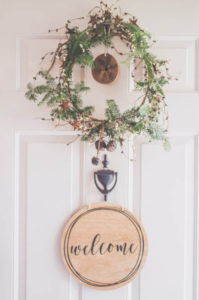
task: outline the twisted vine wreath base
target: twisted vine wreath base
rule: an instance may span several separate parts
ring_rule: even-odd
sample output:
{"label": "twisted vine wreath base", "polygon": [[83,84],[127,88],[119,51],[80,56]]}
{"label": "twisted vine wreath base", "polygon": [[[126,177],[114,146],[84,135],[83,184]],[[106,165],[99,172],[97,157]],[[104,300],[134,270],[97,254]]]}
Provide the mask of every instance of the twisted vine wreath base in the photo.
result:
{"label": "twisted vine wreath base", "polygon": [[[141,28],[137,23],[137,18],[126,12],[122,12],[120,8],[113,5],[109,6],[103,2],[100,2],[99,6],[94,7],[87,15],[88,25],[84,30],[80,30],[77,26],[72,26],[72,20],[68,20],[64,27],[55,29],[56,32],[63,30],[65,31],[65,40],[59,43],[55,51],[47,53],[42,57],[42,61],[50,57],[51,61],[48,70],[41,69],[33,78],[35,82],[41,76],[45,83],[37,85],[30,83],[27,86],[26,97],[40,105],[45,103],[52,108],[49,119],[56,122],[61,125],[63,122],[71,125],[76,130],[81,131],[81,140],[95,143],[98,152],[106,148],[109,152],[115,150],[118,142],[122,146],[124,141],[132,134],[145,136],[149,142],[153,140],[162,140],[165,148],[168,148],[167,129],[167,122],[168,118],[166,110],[165,95],[163,89],[164,85],[169,83],[171,77],[168,73],[167,61],[156,58],[149,50],[153,43],[150,34]],[[136,88],[142,95],[133,107],[123,112],[121,112],[114,99],[106,99],[107,105],[105,112],[105,119],[98,119],[93,116],[94,106],[83,106],[81,95],[90,89],[82,82],[75,85],[72,82],[73,65],[78,64],[83,67],[88,66],[93,69],[94,65],[94,59],[91,50],[98,45],[104,45],[107,49],[112,48],[120,55],[125,57],[124,63],[128,65],[134,63],[134,72],[140,63],[142,63],[144,72],[142,80],[136,81],[135,76],[132,72]],[[113,43],[113,37],[118,37],[125,46],[128,51],[125,53],[120,52]],[[51,72],[58,61],[60,65],[58,76],[52,76]],[[92,162],[97,164],[97,160]]]}

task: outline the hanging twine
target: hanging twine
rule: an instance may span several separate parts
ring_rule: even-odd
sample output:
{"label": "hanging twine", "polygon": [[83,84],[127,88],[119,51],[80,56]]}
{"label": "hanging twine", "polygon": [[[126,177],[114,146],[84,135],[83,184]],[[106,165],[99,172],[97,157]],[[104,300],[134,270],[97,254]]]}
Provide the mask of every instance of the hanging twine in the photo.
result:
{"label": "hanging twine", "polygon": [[104,130],[104,121],[100,132],[100,136],[97,149],[97,157],[99,155],[100,147],[102,141]]}

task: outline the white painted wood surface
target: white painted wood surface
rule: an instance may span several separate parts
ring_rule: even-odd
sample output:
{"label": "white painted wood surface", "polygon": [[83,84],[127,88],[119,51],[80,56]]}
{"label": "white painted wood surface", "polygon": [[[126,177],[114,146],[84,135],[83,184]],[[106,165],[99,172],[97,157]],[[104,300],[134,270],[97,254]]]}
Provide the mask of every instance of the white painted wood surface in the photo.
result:
{"label": "white painted wood surface", "polygon": [[[92,181],[92,173],[94,169],[90,163],[94,148],[78,142],[67,148],[66,143],[74,137],[74,133],[61,128],[55,131],[50,124],[40,121],[40,118],[48,114],[46,107],[39,108],[24,98],[25,86],[38,68],[41,55],[47,50],[52,48],[62,36],[54,34],[50,37],[46,30],[61,26],[66,19],[85,15],[97,1],[64,0],[50,1],[1,0],[0,21],[1,45],[0,66],[0,135],[1,139],[0,174],[0,299],[5,300],[94,300],[188,300],[199,300],[198,281],[199,261],[198,188],[198,165],[199,99],[198,54],[199,2],[195,0],[154,1],[150,0],[137,1],[121,0],[120,5],[125,10],[130,11],[138,17],[142,25],[152,33],[157,41],[154,52],[161,57],[170,58],[172,74],[180,79],[168,87],[167,95],[170,117],[170,131],[172,150],[167,154],[159,144],[144,145],[138,139],[134,141],[136,149],[136,161],[132,164],[117,151],[110,155],[110,166],[119,172],[118,185],[109,197],[110,201],[126,206],[140,218],[147,232],[149,241],[149,257],[140,277],[127,286],[113,291],[95,291],[80,285],[71,278],[63,266],[60,251],[60,236],[65,222],[73,211],[91,202],[98,202],[102,200]],[[86,69],[86,82],[93,88],[84,101],[92,103],[94,98],[100,116],[104,109],[104,100],[111,97],[116,99],[122,109],[131,105],[136,96],[130,77],[130,71],[122,64],[120,77],[116,83],[110,87],[98,85],[90,76],[90,71]],[[132,144],[125,152],[132,156]],[[96,48],[94,54],[101,54],[102,48]]]}

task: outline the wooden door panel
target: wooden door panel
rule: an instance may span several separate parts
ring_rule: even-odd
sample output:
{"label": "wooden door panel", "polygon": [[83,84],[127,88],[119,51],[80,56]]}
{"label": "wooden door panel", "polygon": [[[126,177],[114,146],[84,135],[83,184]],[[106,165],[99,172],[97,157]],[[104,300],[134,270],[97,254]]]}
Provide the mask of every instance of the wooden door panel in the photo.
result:
{"label": "wooden door panel", "polygon": [[[157,40],[154,51],[158,56],[171,59],[171,74],[180,78],[168,87],[166,95],[168,100],[170,117],[169,130],[172,148],[170,152],[164,152],[160,144],[145,145],[137,138],[126,145],[125,156],[120,154],[119,148],[109,156],[110,166],[119,173],[118,183],[108,200],[125,206],[141,219],[149,238],[149,256],[141,275],[126,287],[112,291],[96,291],[82,286],[70,277],[62,263],[60,252],[60,237],[65,221],[76,210],[84,205],[103,200],[93,184],[93,167],[90,162],[95,150],[93,146],[77,142],[67,148],[66,143],[74,138],[74,133],[61,128],[55,130],[51,123],[40,120],[50,112],[46,107],[39,108],[33,103],[27,101],[24,96],[26,83],[31,79],[39,66],[41,56],[49,50],[51,51],[62,36],[54,34],[48,35],[47,30],[61,26],[67,19],[86,15],[92,6],[98,3],[75,0],[71,2],[63,0],[53,1],[42,1],[8,0],[1,3],[1,23],[0,30],[2,42],[0,60],[0,135],[1,139],[0,174],[0,235],[2,242],[0,249],[0,299],[5,300],[37,300],[50,299],[89,300],[93,299],[116,300],[199,300],[198,287],[198,239],[198,134],[199,130],[198,73],[198,52],[199,4],[196,0],[184,1],[136,1],[122,0],[120,4],[125,11],[130,11],[137,17],[144,28],[148,29]],[[134,88],[131,76],[131,70],[122,65],[120,76],[114,85],[103,87],[94,81],[88,68],[82,75],[76,67],[74,81],[84,78],[92,91],[84,96],[84,101],[95,105],[97,114],[103,114],[106,98],[116,98],[122,110],[132,105],[138,95]],[[99,47],[94,50],[96,55],[104,51],[103,47]],[[136,159],[132,164],[126,156]],[[136,149],[136,157],[133,153],[133,143]],[[117,60],[123,60],[116,55]]]}

